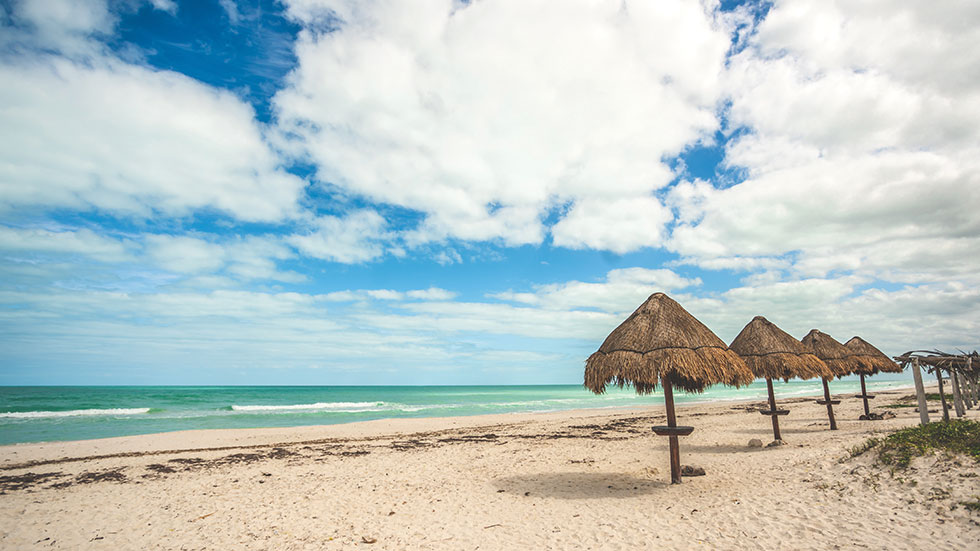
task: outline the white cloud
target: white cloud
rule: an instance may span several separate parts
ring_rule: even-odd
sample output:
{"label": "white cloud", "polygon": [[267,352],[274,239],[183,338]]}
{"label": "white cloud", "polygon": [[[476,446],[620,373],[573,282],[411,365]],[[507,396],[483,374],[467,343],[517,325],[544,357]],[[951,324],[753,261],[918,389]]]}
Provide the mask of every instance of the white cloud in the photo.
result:
{"label": "white cloud", "polygon": [[665,225],[672,220],[672,213],[656,199],[652,197],[635,197],[611,200],[601,199],[584,199],[576,203],[569,211],[552,229],[554,245],[572,248],[588,248],[600,250],[607,250],[618,253],[626,253],[645,246],[658,247],[662,245]]}
{"label": "white cloud", "polygon": [[351,302],[368,300],[385,301],[401,301],[407,299],[429,301],[443,301],[452,300],[458,293],[435,287],[431,287],[427,289],[408,290],[403,292],[389,289],[368,289],[336,291],[323,295],[317,298],[330,302]]}
{"label": "white cloud", "polygon": [[[0,207],[2,211],[26,207],[88,209],[101,209],[125,216],[150,217],[155,215],[182,216],[200,209],[215,209],[244,221],[277,221],[295,214],[304,182],[280,169],[277,154],[268,146],[251,107],[229,92],[212,88],[181,74],[122,63],[92,42],[83,61],[37,53],[0,60],[0,102],[4,107],[0,112]],[[89,33],[112,28],[102,3],[68,3],[47,11],[45,3],[23,5],[24,10],[37,8],[54,31],[86,40]]]}
{"label": "white cloud", "polygon": [[834,270],[899,281],[919,282],[969,278],[978,265],[963,255],[980,248],[980,150],[980,29],[980,11],[973,2],[946,2],[941,10],[914,2],[829,2],[809,0],[775,3],[747,48],[732,59],[725,83],[731,97],[730,126],[749,129],[727,144],[725,161],[730,166],[745,169],[748,180],[723,190],[703,182],[681,183],[668,196],[681,222],[673,231],[668,247],[701,267],[750,266],[758,258],[762,268],[787,268],[803,277],[823,276]]}
{"label": "white cloud", "polygon": [[87,256],[103,262],[118,262],[131,259],[132,255],[130,249],[133,244],[101,236],[89,229],[68,230],[54,231],[36,228],[13,228],[0,226],[0,251],[34,254],[75,254]]}
{"label": "white cloud", "polygon": [[344,217],[330,216],[319,216],[310,223],[310,233],[292,235],[285,239],[304,254],[311,257],[343,263],[361,263],[376,259],[384,254],[383,242],[389,240],[391,236],[386,230],[386,221],[377,212],[370,210],[362,210],[349,213]]}
{"label": "white cloud", "polygon": [[648,269],[635,267],[613,270],[607,273],[605,282],[595,283],[576,281],[534,286],[534,293],[522,292],[508,292],[491,294],[491,298],[510,301],[537,306],[549,310],[570,310],[584,308],[613,313],[623,313],[635,308],[653,293],[676,290],[701,285],[700,279],[692,279],[684,277],[668,269]]}
{"label": "white cloud", "polygon": [[[317,164],[318,178],[375,200],[425,212],[426,219],[418,231],[405,237],[409,244],[453,238],[481,241],[499,239],[508,245],[539,244],[547,233],[544,221],[553,208],[570,202],[576,204],[556,229],[556,243],[570,247],[612,247],[621,252],[659,243],[662,226],[671,218],[650,194],[674,178],[663,159],[680,153],[686,146],[708,138],[719,125],[714,112],[721,88],[720,76],[730,41],[727,23],[716,12],[716,4],[673,0],[659,3],[491,1],[464,4],[451,0],[404,3],[293,0],[286,3],[290,14],[305,27],[296,48],[300,64],[276,99],[283,129],[299,139],[294,144]],[[601,222],[616,224],[625,203],[637,236],[616,240],[613,228],[594,235]],[[319,32],[325,25],[340,26],[330,32]]]}
{"label": "white cloud", "polygon": [[427,289],[413,290],[406,292],[406,296],[413,299],[437,301],[444,301],[451,300],[457,296],[457,293],[436,287],[431,287]]}

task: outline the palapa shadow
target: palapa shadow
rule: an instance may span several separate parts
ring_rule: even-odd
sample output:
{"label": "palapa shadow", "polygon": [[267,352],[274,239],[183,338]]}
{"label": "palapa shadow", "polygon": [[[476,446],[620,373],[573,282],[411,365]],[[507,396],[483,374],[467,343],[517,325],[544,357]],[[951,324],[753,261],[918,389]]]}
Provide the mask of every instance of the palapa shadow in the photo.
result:
{"label": "palapa shadow", "polygon": [[505,477],[494,480],[494,485],[500,493],[512,494],[522,497],[543,497],[563,499],[592,499],[627,498],[654,493],[666,490],[671,485],[662,481],[638,477],[630,473],[586,472],[558,472],[556,473],[538,473]]}

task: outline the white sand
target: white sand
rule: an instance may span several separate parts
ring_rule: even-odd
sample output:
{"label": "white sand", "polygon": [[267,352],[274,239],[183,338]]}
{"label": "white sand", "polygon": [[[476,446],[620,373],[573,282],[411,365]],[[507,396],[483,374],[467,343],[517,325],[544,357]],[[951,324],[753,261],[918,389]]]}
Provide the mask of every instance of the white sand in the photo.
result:
{"label": "white sand", "polygon": [[[774,448],[748,448],[748,439],[773,440],[769,419],[736,403],[686,406],[679,409],[679,422],[697,427],[693,435],[681,439],[682,463],[703,466],[708,476],[685,478],[683,484],[670,486],[666,439],[653,435],[649,426],[663,423],[663,407],[614,413],[587,411],[544,414],[380,421],[335,426],[282,429],[200,431],[88,441],[0,447],[0,475],[7,489],[0,497],[0,549],[444,549],[448,550],[499,549],[980,549],[980,514],[958,504],[980,498],[979,468],[972,460],[921,459],[907,472],[873,466],[871,456],[849,458],[848,450],[871,436],[919,422],[913,408],[886,410],[879,407],[911,391],[878,392],[877,411],[895,411],[898,418],[881,421],[857,421],[862,401],[849,397],[836,409],[840,431],[829,432],[825,408],[810,401],[780,401],[792,414],[780,419],[786,445]],[[59,473],[17,490],[11,478],[28,473]],[[113,480],[80,481],[77,477],[108,472]],[[975,408],[966,417],[980,418]]]}

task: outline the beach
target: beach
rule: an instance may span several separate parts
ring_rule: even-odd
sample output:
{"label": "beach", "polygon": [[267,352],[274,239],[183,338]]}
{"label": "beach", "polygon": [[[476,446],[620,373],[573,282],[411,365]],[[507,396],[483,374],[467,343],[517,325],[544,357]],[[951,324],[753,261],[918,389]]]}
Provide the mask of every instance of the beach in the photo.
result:
{"label": "beach", "polygon": [[[666,440],[650,430],[665,421],[663,404],[639,408],[368,421],[338,425],[263,429],[203,430],[91,440],[0,446],[0,549],[699,549],[969,549],[980,540],[980,513],[960,504],[980,497],[977,463],[967,459],[921,458],[907,472],[873,464],[870,454],[851,457],[850,451],[870,438],[919,423],[915,407],[883,408],[913,394],[907,389],[877,392],[874,411],[895,413],[895,418],[861,422],[862,400],[846,397],[835,409],[840,431],[829,431],[825,407],[806,397],[779,400],[791,414],[780,418],[784,446],[748,447],[749,440],[773,441],[769,418],[759,414],[762,402],[722,402],[681,405],[677,422],[695,427],[694,433],[681,439],[681,464],[702,467],[707,475],[685,477],[682,484],[670,485]],[[980,419],[975,408],[965,418]]]}

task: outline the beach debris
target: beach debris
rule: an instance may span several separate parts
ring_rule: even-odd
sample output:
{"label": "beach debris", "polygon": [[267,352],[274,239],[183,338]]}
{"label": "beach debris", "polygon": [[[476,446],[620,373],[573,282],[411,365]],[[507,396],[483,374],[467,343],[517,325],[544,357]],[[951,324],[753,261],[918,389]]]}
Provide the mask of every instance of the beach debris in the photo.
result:
{"label": "beach debris", "polygon": [[763,447],[763,443],[761,439],[755,438],[751,439],[750,439],[748,443],[748,447],[753,448],[759,448]]}
{"label": "beach debris", "polygon": [[500,527],[503,526],[502,524],[498,523],[494,524],[493,524],[486,526],[484,526],[483,529],[487,529],[496,527]]}
{"label": "beach debris", "polygon": [[777,447],[781,446],[785,444],[781,439],[778,439],[773,441],[766,445],[766,447],[770,448]]}
{"label": "beach debris", "polygon": [[216,512],[217,511],[202,515],[191,520],[190,522],[193,522],[207,518],[215,514]]}
{"label": "beach debris", "polygon": [[364,535],[366,536],[361,536],[361,541],[366,544],[373,544],[377,542],[377,539],[373,537]]}
{"label": "beach debris", "polygon": [[704,468],[699,466],[685,465],[681,467],[681,472],[683,476],[704,476],[706,473]]}
{"label": "beach debris", "polygon": [[882,420],[886,419],[895,418],[896,414],[893,412],[888,411],[883,413],[871,412],[867,414],[862,414],[859,418],[859,420]]}
{"label": "beach debris", "polygon": [[678,437],[690,434],[695,428],[677,426],[672,389],[676,386],[688,392],[701,392],[710,385],[720,383],[733,386],[740,386],[750,384],[754,378],[744,361],[707,327],[666,294],[657,292],[653,294],[607,337],[598,350],[586,360],[585,386],[597,394],[602,394],[609,383],[621,387],[632,385],[638,394],[648,394],[662,385],[668,425],[653,427],[657,435],[669,437],[671,483],[681,483],[680,453]]}
{"label": "beach debris", "polygon": [[65,475],[61,472],[38,473],[28,472],[24,474],[16,475],[0,476],[0,493],[4,493],[9,490],[18,490],[31,487],[55,478],[59,478]]}
{"label": "beach debris", "polygon": [[149,464],[145,466],[146,469],[160,474],[174,473],[178,471],[174,468],[166,465],[160,464]]}
{"label": "beach debris", "polygon": [[77,475],[74,482],[78,484],[86,484],[105,481],[120,482],[126,482],[127,478],[122,472],[122,468],[117,469],[110,469],[101,471],[87,472]]}
{"label": "beach debris", "polygon": [[815,377],[831,377],[835,374],[821,359],[806,350],[803,344],[762,316],[757,316],[748,323],[731,343],[729,348],[741,356],[756,377],[765,377],[768,394],[768,408],[760,410],[760,414],[770,416],[775,441],[781,440],[778,417],[789,413],[789,410],[777,408],[773,387],[773,379],[780,378],[787,382],[792,378],[808,379]]}

